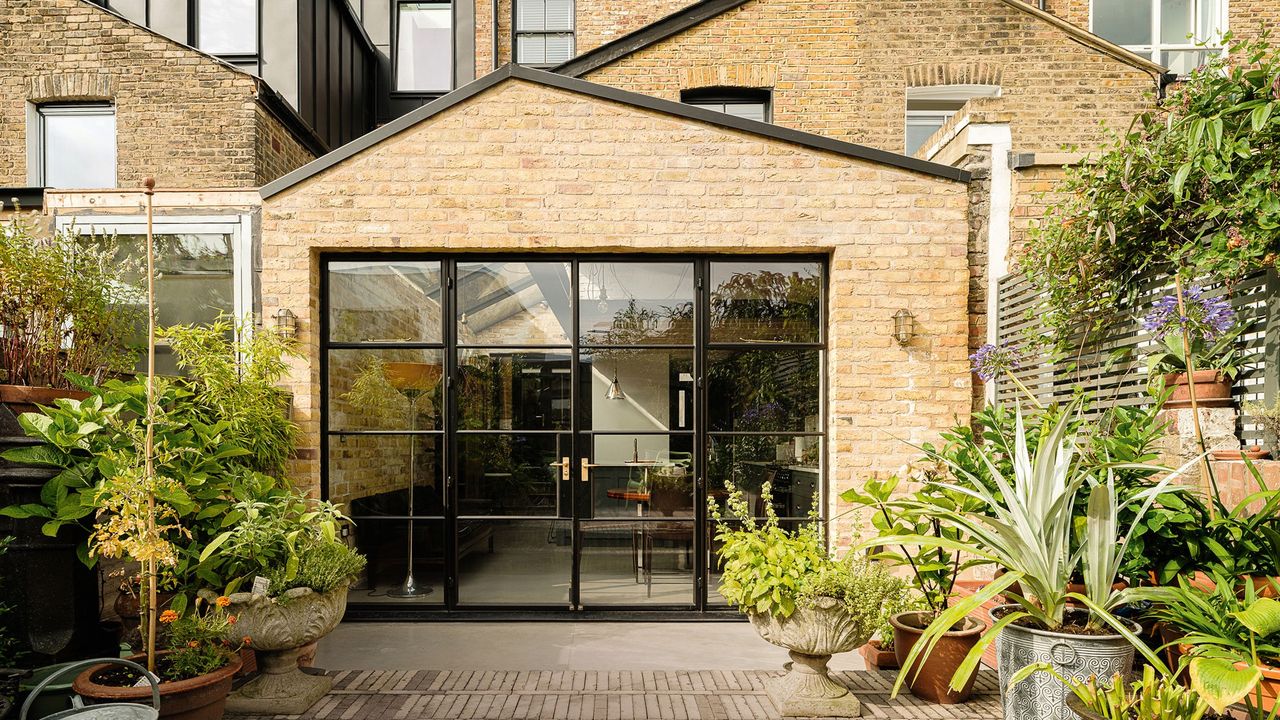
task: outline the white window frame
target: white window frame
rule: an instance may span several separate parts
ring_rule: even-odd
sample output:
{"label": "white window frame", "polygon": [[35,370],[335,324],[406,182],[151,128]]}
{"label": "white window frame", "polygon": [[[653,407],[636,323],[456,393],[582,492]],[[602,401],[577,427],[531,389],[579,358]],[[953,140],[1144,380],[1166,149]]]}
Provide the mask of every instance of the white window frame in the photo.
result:
{"label": "white window frame", "polygon": [[[1221,37],[1228,32],[1228,8],[1229,0],[1192,0],[1197,4],[1193,9],[1192,17],[1198,17],[1198,6],[1205,2],[1217,2],[1217,8],[1213,37],[1200,39],[1204,46],[1196,45],[1194,39],[1178,38],[1178,42],[1165,42],[1161,35],[1161,0],[1126,0],[1130,2],[1150,2],[1152,6],[1151,44],[1141,45],[1120,45],[1126,49],[1139,54],[1145,54],[1155,63],[1163,65],[1163,52],[1168,51],[1207,51],[1212,56],[1226,49]],[[1095,0],[1089,0],[1089,29],[1091,33],[1103,37],[1094,27],[1095,9]]]}
{"label": "white window frame", "polygon": [[[391,7],[392,29],[391,37],[392,87],[392,95],[439,95],[448,93],[457,87],[457,72],[458,68],[457,47],[458,17],[457,0],[392,0]],[[400,81],[401,31],[400,27],[402,6],[422,3],[435,4],[447,7],[450,15],[449,48],[448,87],[429,90],[413,89],[400,89]]]}
{"label": "white window frame", "polygon": [[28,174],[29,184],[33,187],[45,187],[47,183],[46,160],[47,151],[46,142],[46,118],[50,116],[87,116],[110,115],[115,126],[111,139],[113,150],[112,184],[101,188],[59,188],[63,189],[109,189],[118,185],[119,156],[118,151],[118,119],[114,103],[103,101],[98,102],[32,103],[28,105],[27,127],[28,131]]}
{"label": "white window frame", "polygon": [[[565,28],[534,30],[521,30],[519,21],[521,0],[513,0],[512,13],[512,47],[513,57],[518,58],[520,39],[524,37],[531,37],[568,36],[570,40],[570,50],[568,60],[576,56],[576,0],[570,0],[569,26]],[[554,67],[564,61],[546,63],[526,63],[531,67]]]}
{"label": "white window frame", "polygon": [[[153,219],[153,234],[208,234],[231,235],[233,299],[233,313],[239,321],[252,316],[255,307],[253,288],[253,248],[252,217],[248,214],[206,216],[160,216]],[[116,235],[146,235],[146,216],[104,215],[59,215],[54,226],[61,233]]]}
{"label": "white window frame", "polygon": [[998,97],[1002,96],[1002,89],[999,85],[983,84],[954,84],[950,85],[920,86],[907,88],[903,148],[905,153],[911,152],[906,145],[906,128],[912,126],[931,125],[940,118],[943,126],[960,111],[935,109],[923,110],[910,110],[911,102],[916,100],[956,102],[962,105],[975,98]]}

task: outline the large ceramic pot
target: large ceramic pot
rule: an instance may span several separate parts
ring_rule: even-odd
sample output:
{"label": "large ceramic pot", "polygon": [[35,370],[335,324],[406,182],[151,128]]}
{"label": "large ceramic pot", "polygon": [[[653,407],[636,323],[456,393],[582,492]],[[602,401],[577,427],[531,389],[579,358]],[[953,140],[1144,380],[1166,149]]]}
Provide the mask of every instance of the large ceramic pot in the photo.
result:
{"label": "large ceramic pot", "polygon": [[[174,720],[219,720],[223,717],[234,674],[242,667],[238,655],[233,655],[229,663],[215,672],[184,680],[163,682],[158,685],[161,699],[159,717]],[[102,684],[95,680],[99,672],[112,668],[111,664],[94,665],[78,675],[72,683],[72,690],[83,698],[99,703],[130,703],[149,704],[152,698],[150,686],[126,687]],[[145,662],[145,655],[136,655],[128,659],[140,663]],[[169,652],[165,651],[157,654],[158,658]]]}
{"label": "large ceramic pot", "polygon": [[[966,616],[958,627],[943,634],[922,665],[918,662],[908,672],[909,687],[912,694],[928,701],[940,704],[955,704],[965,702],[971,694],[977,675],[976,667],[959,693],[950,689],[951,679],[969,653],[978,642],[986,628],[984,623]],[[894,645],[899,665],[903,665],[932,619],[931,613],[910,610],[893,616],[889,620],[894,630]]]}
{"label": "large ceramic pot", "polygon": [[332,687],[332,679],[328,676],[306,674],[300,671],[298,660],[300,649],[330,633],[342,619],[347,604],[347,583],[321,595],[308,588],[291,589],[274,599],[261,594],[237,593],[231,595],[227,612],[236,617],[233,641],[249,636],[262,674],[236,690],[227,701],[230,712],[260,715],[301,715]]}
{"label": "large ceramic pot", "polygon": [[[1008,679],[1021,668],[1036,662],[1049,662],[1059,674],[1066,678],[1110,677],[1117,673],[1127,676],[1133,663],[1134,647],[1121,635],[1085,635],[1062,633],[1012,624],[1004,627],[996,640],[1000,686],[1005,720],[1075,720],[1065,702],[1071,691],[1049,673],[1038,673],[1020,683],[1010,691],[1007,687]],[[993,621],[1018,607],[1014,604],[996,607],[991,613]],[[1085,611],[1068,609],[1068,621],[1074,618],[1083,623],[1087,616]],[[1140,629],[1136,623],[1130,623],[1135,633]]]}
{"label": "large ceramic pot", "polygon": [[1166,387],[1172,389],[1172,393],[1164,405],[1164,409],[1183,409],[1192,408],[1190,386],[1194,381],[1196,402],[1199,407],[1229,407],[1232,403],[1231,389],[1232,385],[1231,381],[1227,376],[1216,370],[1197,370],[1190,382],[1186,373],[1173,373],[1165,375]]}
{"label": "large ceramic pot", "polygon": [[861,712],[860,701],[843,685],[831,678],[827,666],[832,654],[852,651],[868,641],[874,628],[864,627],[849,614],[840,600],[828,597],[818,597],[805,606],[798,606],[790,617],[780,618],[766,614],[749,613],[750,621],[762,638],[789,651],[791,662],[784,665],[785,675],[766,680],[766,692],[781,714],[786,717],[858,717]]}

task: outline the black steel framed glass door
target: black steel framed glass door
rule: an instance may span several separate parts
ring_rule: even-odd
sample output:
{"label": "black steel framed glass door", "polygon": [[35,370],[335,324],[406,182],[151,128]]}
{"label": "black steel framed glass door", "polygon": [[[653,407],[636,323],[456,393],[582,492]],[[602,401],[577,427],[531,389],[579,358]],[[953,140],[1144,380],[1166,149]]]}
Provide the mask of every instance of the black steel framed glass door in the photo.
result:
{"label": "black steel framed glass door", "polygon": [[354,610],[703,610],[725,606],[715,591],[714,530],[707,521],[707,499],[722,500],[730,483],[744,490],[763,514],[759,490],[766,480],[774,487],[773,509],[790,524],[820,508],[823,489],[823,260],[786,258],[721,259],[685,256],[440,256],[384,255],[324,257],[322,288],[322,491],[327,498],[344,504],[356,522],[354,544],[369,557],[369,569],[349,597]]}

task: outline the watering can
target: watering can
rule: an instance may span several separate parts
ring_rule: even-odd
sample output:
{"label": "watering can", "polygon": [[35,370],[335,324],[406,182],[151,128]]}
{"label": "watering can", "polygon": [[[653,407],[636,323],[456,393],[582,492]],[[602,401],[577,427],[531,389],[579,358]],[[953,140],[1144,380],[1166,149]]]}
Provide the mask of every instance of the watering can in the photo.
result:
{"label": "watering can", "polygon": [[158,687],[159,679],[136,662],[118,658],[101,658],[70,664],[47,677],[32,690],[23,703],[18,720],[27,720],[27,713],[42,690],[56,679],[68,673],[77,672],[89,667],[102,664],[116,664],[123,665],[140,673],[149,682],[152,696],[152,706],[130,703],[109,703],[85,706],[79,696],[73,695],[72,700],[73,707],[48,716],[43,720],[69,720],[73,717],[77,720],[159,720],[160,696]]}

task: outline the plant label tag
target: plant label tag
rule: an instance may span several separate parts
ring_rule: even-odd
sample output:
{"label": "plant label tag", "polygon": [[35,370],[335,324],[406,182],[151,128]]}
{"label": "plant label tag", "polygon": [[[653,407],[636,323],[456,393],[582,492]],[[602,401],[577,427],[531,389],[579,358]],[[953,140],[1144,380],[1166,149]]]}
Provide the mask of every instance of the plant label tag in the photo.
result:
{"label": "plant label tag", "polygon": [[144,675],[138,678],[133,685],[133,687],[149,687],[150,683],[147,677]]}
{"label": "plant label tag", "polygon": [[270,579],[260,576],[255,576],[252,586],[252,594],[259,595],[267,595],[270,583]]}

